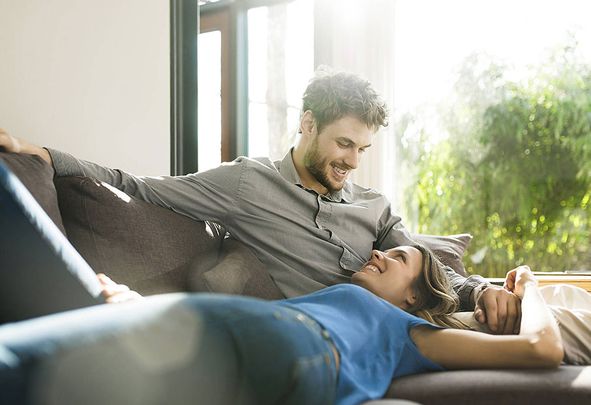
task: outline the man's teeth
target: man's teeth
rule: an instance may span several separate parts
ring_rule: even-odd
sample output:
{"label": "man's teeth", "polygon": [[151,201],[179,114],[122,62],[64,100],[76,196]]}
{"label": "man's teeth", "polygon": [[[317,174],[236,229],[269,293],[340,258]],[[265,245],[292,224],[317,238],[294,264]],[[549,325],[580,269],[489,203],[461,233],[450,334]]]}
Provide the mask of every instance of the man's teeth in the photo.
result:
{"label": "man's teeth", "polygon": [[335,171],[341,175],[345,175],[347,172],[348,171],[338,168],[339,167],[334,167]]}

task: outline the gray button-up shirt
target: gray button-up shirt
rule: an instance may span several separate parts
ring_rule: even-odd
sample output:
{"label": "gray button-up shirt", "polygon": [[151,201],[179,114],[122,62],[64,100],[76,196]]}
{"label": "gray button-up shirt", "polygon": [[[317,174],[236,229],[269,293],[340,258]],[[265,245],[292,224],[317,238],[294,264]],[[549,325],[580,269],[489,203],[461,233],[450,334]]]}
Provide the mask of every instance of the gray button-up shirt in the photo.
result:
{"label": "gray button-up shirt", "polygon": [[[139,177],[77,159],[66,153],[49,149],[57,176],[84,175],[105,182],[133,196],[198,220],[208,220],[221,223],[234,237],[250,247],[267,268],[268,272],[286,297],[292,297],[312,292],[333,284],[349,282],[352,274],[361,268],[374,248],[383,250],[396,246],[413,243],[399,216],[393,214],[388,200],[379,192],[346,182],[342,190],[325,196],[303,187],[296,171],[290,150],[282,160],[273,162],[267,158],[250,158],[242,157],[211,170],[182,176]],[[470,294],[479,281],[464,278],[450,270],[450,276],[455,289],[459,292],[464,307],[470,306]]]}

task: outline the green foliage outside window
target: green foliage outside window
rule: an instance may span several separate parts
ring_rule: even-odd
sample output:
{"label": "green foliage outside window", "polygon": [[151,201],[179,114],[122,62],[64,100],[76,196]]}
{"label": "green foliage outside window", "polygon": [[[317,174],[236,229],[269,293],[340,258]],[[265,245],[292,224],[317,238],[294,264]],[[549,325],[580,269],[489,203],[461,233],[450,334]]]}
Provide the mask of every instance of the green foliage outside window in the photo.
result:
{"label": "green foliage outside window", "polygon": [[[461,70],[452,96],[438,109],[442,128],[449,136],[435,144],[429,144],[430,128],[422,127],[418,142],[406,146],[408,156],[419,156],[411,164],[417,168],[417,181],[410,186],[406,195],[418,205],[418,232],[443,234],[465,232],[473,233],[474,239],[464,261],[469,272],[491,277],[503,277],[508,270],[520,264],[528,264],[535,271],[559,271],[591,268],[591,67],[579,61],[575,46],[568,46],[553,54],[544,65],[528,69],[528,80],[510,80],[506,68],[477,55],[468,58]],[[418,122],[418,117],[408,115],[401,122],[402,130]]]}

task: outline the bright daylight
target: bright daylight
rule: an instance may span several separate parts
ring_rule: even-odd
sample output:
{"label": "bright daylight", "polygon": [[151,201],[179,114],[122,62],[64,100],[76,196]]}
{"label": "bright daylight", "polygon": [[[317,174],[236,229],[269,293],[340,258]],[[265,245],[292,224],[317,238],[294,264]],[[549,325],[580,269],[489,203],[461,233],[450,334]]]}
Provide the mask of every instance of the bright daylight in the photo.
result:
{"label": "bright daylight", "polygon": [[[407,227],[417,232],[433,234],[471,233],[474,237],[464,259],[468,272],[501,278],[507,270],[526,262],[537,271],[583,271],[591,268],[590,230],[591,222],[590,106],[591,102],[591,27],[588,23],[591,5],[584,1],[521,1],[422,0],[321,2],[325,9],[338,11],[340,25],[320,14],[312,0],[295,0],[284,5],[253,8],[248,11],[248,91],[249,97],[248,156],[269,156],[278,160],[296,138],[302,91],[313,71],[315,54],[320,63],[359,73],[370,79],[387,100],[391,111],[390,125],[382,131],[353,180],[384,192],[392,201]],[[215,134],[219,120],[214,103],[200,103],[200,124],[205,132]],[[200,167],[214,167],[219,161],[215,136],[202,140],[214,144],[200,148]],[[202,33],[203,54],[215,55],[206,42],[220,40]],[[331,48],[321,48],[329,35],[333,35]],[[200,69],[213,66],[212,77],[218,68],[206,62]],[[204,87],[216,82],[206,80]]]}

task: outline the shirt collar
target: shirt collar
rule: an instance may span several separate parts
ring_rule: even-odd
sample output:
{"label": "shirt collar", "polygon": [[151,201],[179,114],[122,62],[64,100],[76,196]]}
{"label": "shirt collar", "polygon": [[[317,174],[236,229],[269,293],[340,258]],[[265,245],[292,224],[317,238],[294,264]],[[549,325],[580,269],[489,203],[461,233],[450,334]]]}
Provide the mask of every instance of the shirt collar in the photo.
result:
{"label": "shirt collar", "polygon": [[[282,160],[275,162],[275,165],[284,179],[289,182],[305,189],[298,174],[292,157],[293,146],[286,154]],[[345,202],[350,203],[352,200],[352,184],[347,180],[344,185],[343,189],[329,194],[330,195],[324,196],[334,202]]]}

